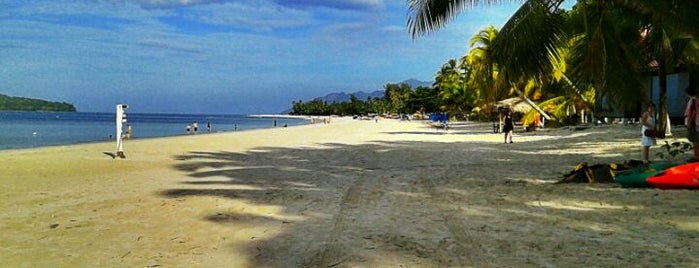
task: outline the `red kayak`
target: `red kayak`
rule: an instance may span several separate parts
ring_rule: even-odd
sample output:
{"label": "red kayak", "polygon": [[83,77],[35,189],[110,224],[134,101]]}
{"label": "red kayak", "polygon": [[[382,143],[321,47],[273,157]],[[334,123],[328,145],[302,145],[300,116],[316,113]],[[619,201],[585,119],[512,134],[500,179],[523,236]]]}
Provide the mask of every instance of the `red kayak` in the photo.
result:
{"label": "red kayak", "polygon": [[653,176],[649,177],[646,181],[654,187],[662,189],[699,189],[699,163],[690,163],[669,168]]}

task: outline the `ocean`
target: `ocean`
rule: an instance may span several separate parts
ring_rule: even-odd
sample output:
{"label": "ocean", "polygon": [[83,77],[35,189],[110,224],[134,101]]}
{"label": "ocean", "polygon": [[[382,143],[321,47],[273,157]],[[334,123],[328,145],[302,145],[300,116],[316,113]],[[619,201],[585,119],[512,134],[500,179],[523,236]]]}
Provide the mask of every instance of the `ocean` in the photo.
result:
{"label": "ocean", "polygon": [[[73,144],[113,140],[116,135],[116,123],[115,113],[59,112],[28,112],[0,111],[0,150],[28,148]],[[212,132],[242,131],[246,130],[266,128],[278,127],[300,125],[308,123],[306,119],[290,118],[253,117],[246,115],[199,115],[177,114],[153,114],[127,113],[127,121],[124,125],[124,131],[127,124],[132,126],[132,139],[186,135],[186,126],[198,121],[199,133],[207,133],[207,124],[211,125]]]}

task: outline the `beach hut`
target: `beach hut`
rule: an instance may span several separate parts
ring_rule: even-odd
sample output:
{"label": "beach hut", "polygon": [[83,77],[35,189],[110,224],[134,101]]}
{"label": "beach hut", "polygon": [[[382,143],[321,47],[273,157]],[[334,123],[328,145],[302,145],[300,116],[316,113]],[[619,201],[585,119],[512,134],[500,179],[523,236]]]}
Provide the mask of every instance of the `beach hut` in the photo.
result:
{"label": "beach hut", "polygon": [[514,113],[525,114],[529,112],[532,108],[529,104],[524,101],[521,97],[514,97],[506,99],[497,102],[497,104],[498,110],[507,109],[511,110]]}
{"label": "beach hut", "polygon": [[505,114],[508,111],[512,111],[514,118],[516,126],[522,126],[521,119],[522,117],[533,109],[531,105],[526,102],[523,98],[519,97],[514,97],[506,99],[497,102],[496,104],[498,112],[498,116],[500,120],[500,125],[502,126]]}

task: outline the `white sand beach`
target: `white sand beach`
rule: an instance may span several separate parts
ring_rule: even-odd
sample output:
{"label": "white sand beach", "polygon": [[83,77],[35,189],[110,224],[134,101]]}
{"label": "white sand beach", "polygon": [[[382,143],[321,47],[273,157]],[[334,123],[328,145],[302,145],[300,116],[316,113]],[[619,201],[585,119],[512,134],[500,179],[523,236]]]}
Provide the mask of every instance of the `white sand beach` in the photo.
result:
{"label": "white sand beach", "polygon": [[[112,159],[115,143],[100,143],[21,150],[0,151],[0,229],[0,266],[7,267],[699,267],[699,192],[688,190],[625,189],[613,184],[553,184],[580,162],[607,163],[640,159],[640,126],[599,125],[582,130],[550,129],[528,133],[516,133],[512,144],[504,144],[502,134],[491,134],[490,123],[462,123],[447,132],[426,126],[424,122],[388,120],[375,121],[334,118],[331,123],[282,128],[125,141],[126,159]],[[681,128],[667,140],[683,139]]]}

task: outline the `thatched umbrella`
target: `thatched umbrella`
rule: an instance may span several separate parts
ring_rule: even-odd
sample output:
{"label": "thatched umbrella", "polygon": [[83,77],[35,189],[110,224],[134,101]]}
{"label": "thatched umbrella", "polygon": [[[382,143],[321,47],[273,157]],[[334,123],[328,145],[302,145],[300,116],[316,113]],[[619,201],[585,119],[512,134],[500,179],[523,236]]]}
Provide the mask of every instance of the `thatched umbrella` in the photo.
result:
{"label": "thatched umbrella", "polygon": [[525,114],[529,112],[532,108],[530,105],[525,102],[522,98],[518,97],[512,97],[514,98],[510,98],[503,100],[497,102],[497,107],[500,108],[506,108],[511,110],[512,112]]}

